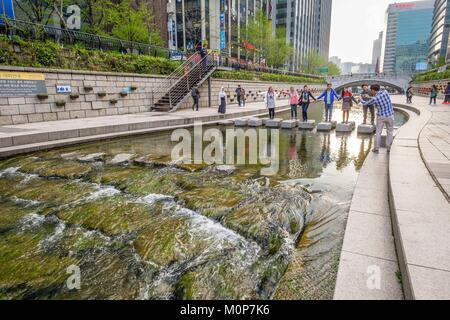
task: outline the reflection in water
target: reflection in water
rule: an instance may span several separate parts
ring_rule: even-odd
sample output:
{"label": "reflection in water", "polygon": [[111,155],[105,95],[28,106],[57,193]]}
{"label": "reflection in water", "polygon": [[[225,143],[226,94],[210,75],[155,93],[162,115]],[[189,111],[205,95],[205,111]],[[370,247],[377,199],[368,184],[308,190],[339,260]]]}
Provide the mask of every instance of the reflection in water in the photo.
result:
{"label": "reflection in water", "polygon": [[[173,144],[168,132],[94,143],[20,156],[0,162],[0,203],[3,209],[0,218],[0,298],[43,299],[331,299],[333,292],[346,218],[358,173],[373,143],[373,138],[352,134],[318,133],[313,131],[281,130],[279,143],[280,171],[273,177],[262,177],[258,165],[239,166],[233,173],[220,172],[215,166],[174,164],[169,160]],[[83,277],[81,291],[71,291],[66,288],[67,268],[72,265],[80,266]],[[134,154],[138,159],[148,155],[150,160],[113,166],[110,162],[117,154]],[[76,156],[105,152],[104,162],[80,163]],[[318,122],[322,119],[323,108],[313,104],[310,115]],[[356,109],[351,115],[357,120],[361,115]]]}

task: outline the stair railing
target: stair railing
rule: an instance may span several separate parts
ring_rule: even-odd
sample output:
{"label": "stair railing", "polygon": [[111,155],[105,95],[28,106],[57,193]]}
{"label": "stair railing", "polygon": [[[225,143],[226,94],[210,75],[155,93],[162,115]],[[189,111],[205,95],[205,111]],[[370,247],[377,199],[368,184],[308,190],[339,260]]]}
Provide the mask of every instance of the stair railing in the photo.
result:
{"label": "stair railing", "polygon": [[153,101],[156,102],[158,101],[168,93],[169,89],[196,65],[201,61],[200,54],[195,54],[191,56],[177,68],[171,74],[166,77],[159,80],[157,85],[153,89]]}
{"label": "stair railing", "polygon": [[189,94],[193,87],[203,80],[203,79],[210,71],[214,65],[213,55],[207,55],[200,61],[187,73],[170,88],[169,92],[169,106],[171,110],[180,104],[186,97]]}

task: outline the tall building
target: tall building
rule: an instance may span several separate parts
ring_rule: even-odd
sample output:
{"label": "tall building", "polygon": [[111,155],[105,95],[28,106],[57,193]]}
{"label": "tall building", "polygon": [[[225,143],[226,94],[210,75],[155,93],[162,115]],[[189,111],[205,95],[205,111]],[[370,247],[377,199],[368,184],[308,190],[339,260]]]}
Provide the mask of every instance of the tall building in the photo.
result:
{"label": "tall building", "polygon": [[389,5],[386,15],[386,23],[385,38],[383,42],[383,59],[382,68],[384,73],[413,73],[427,69],[427,60],[429,48],[429,41],[434,8],[434,0],[421,1],[404,3],[397,3]]}
{"label": "tall building", "polygon": [[254,17],[257,10],[261,10],[270,19],[273,33],[279,28],[283,28],[286,33],[286,42],[292,44],[294,52],[291,69],[296,70],[300,69],[308,53],[312,51],[328,58],[332,0],[169,0],[168,10],[174,13],[169,15],[169,20],[174,21],[174,41],[179,50],[192,50],[199,41],[206,42],[210,48],[240,59],[244,59],[242,36],[248,21]]}
{"label": "tall building", "polygon": [[313,51],[324,57],[328,58],[329,52],[331,22],[332,4],[332,0],[278,0],[275,9],[276,27],[286,27],[286,40],[293,45],[294,49],[293,65],[295,69],[299,69],[304,63],[309,52]]}
{"label": "tall building", "polygon": [[450,26],[450,0],[435,0],[434,10],[432,24],[432,28],[430,40],[430,45],[428,59],[429,63],[437,63],[441,58],[445,59],[447,52],[448,43]]}
{"label": "tall building", "polygon": [[379,35],[378,39],[374,40],[373,44],[372,61],[372,65],[376,66],[377,64],[381,63],[382,48],[383,36],[383,32],[382,30],[379,34]]}

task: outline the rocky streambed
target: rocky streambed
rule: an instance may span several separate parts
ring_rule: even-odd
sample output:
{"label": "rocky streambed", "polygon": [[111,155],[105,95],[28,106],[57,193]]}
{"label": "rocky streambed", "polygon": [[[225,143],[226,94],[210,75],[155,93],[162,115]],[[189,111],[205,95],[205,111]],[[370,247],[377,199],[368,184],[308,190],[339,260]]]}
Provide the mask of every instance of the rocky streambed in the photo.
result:
{"label": "rocky streambed", "polygon": [[[332,297],[346,218],[358,171],[372,145],[372,137],[342,136],[310,132],[282,131],[280,143],[281,168],[278,175],[271,177],[260,176],[260,166],[229,167],[176,164],[169,159],[171,145],[168,133],[102,142],[31,154],[0,161],[0,299],[328,299]],[[67,284],[72,266],[80,269],[80,289],[71,290]]]}

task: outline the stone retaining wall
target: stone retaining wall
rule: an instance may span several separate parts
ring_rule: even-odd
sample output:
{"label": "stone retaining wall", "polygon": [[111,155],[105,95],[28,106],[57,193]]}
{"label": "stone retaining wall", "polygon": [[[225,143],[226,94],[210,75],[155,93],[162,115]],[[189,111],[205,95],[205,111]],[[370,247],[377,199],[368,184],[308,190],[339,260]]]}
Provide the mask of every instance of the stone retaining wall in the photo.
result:
{"label": "stone retaining wall", "polygon": [[438,98],[443,99],[444,97],[444,93],[447,86],[447,83],[450,82],[450,79],[444,79],[440,80],[428,81],[420,82],[416,82],[412,84],[414,94],[420,96],[429,96],[432,86],[435,85],[438,87],[439,93]]}
{"label": "stone retaining wall", "polygon": [[[50,121],[124,114],[130,114],[150,111],[151,107],[154,102],[153,91],[163,77],[131,74],[46,69],[0,66],[0,71],[12,71],[41,73],[45,75],[48,98],[41,100],[36,96],[26,97],[0,97],[0,125],[8,125],[35,122]],[[270,84],[264,82],[234,81],[211,79],[211,107],[217,107],[219,103],[218,95],[221,87],[225,87],[229,95],[229,104],[236,104],[235,89],[238,84],[242,84],[248,94],[247,102],[253,102],[262,101],[263,96],[255,93],[266,91]],[[201,93],[200,107],[209,107],[208,80],[199,88]],[[72,98],[69,94],[56,94],[56,85],[70,85],[73,92],[79,95]],[[276,90],[288,90],[292,84],[278,83],[274,85]],[[124,89],[135,86],[137,90],[131,91],[126,97],[120,94]],[[189,108],[193,104],[189,96],[180,108]],[[57,106],[56,102],[61,100],[65,102],[65,106]],[[323,89],[324,85],[315,85],[313,90]],[[107,94],[103,97],[98,94],[103,92]],[[300,87],[304,84],[299,84],[294,87]],[[92,90],[87,90],[86,87],[92,87]],[[280,95],[281,99],[286,97]]]}

